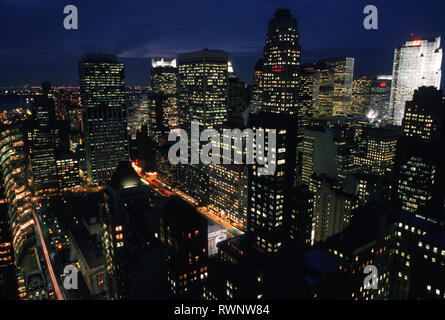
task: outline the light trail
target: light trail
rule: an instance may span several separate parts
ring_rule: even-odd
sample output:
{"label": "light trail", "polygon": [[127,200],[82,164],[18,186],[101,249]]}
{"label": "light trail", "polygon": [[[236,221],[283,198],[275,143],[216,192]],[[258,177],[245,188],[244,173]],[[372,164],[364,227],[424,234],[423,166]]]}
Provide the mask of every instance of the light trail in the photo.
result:
{"label": "light trail", "polygon": [[40,225],[40,223],[36,214],[34,210],[33,211],[33,216],[35,221],[35,225],[38,232],[42,248],[48,269],[53,285],[56,295],[57,299],[60,300],[65,300],[65,298],[61,291],[56,278],[54,271],[52,267],[51,262],[48,251]]}
{"label": "light trail", "polygon": [[[177,195],[185,201],[194,206],[199,213],[204,216],[216,223],[228,231],[230,236],[234,236],[239,235],[244,233],[237,228],[227,219],[225,219],[213,213],[209,208],[205,207],[198,207],[198,202],[194,199],[186,194],[177,189],[172,188],[163,182],[158,179],[155,173],[144,174],[141,168],[134,162],[131,163],[136,172],[140,177],[142,181],[149,185],[157,192],[163,196],[166,197],[173,195]],[[167,186],[170,190],[167,189],[160,185],[160,182]]]}

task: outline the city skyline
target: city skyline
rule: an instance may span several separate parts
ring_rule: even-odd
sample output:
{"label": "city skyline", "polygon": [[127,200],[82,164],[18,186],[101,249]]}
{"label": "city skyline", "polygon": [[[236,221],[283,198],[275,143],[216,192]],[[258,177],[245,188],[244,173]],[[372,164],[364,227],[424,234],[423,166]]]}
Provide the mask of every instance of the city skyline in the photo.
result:
{"label": "city skyline", "polygon": [[[0,300],[129,300],[164,301],[171,304],[161,312],[177,315],[272,315],[276,318],[276,301],[290,301],[357,300],[445,300],[445,97],[441,85],[443,63],[441,26],[432,23],[407,39],[399,33],[423,22],[424,13],[433,21],[440,6],[434,13],[417,10],[418,20],[411,20],[412,3],[398,8],[380,3],[364,6],[346,0],[334,7],[331,1],[258,1],[258,8],[248,1],[213,3],[197,1],[146,6],[137,2],[103,5],[100,19],[87,3],[66,4],[60,17],[65,34],[47,29],[52,20],[41,21],[32,32],[26,33],[28,10],[35,21],[40,13],[56,11],[59,6],[45,0],[39,6],[20,0],[13,6],[6,0],[4,8],[27,8],[22,28],[8,27],[0,60],[0,119]],[[72,81],[70,56],[75,55],[77,86],[62,86],[57,80]],[[29,80],[38,76],[40,85],[14,85],[14,79]],[[389,11],[393,10],[390,35],[384,36]],[[17,54],[23,40],[34,54]],[[144,76],[145,85],[133,85],[139,74]],[[148,68],[138,67],[135,59],[143,59]],[[362,75],[368,63],[373,66],[371,74]],[[262,32],[260,55],[255,44]],[[92,31],[93,22],[98,26],[105,21],[100,30]],[[358,18],[361,32],[352,29]],[[184,301],[194,301],[196,307],[185,306]],[[379,71],[388,62],[391,71]],[[390,45],[392,58],[384,57]],[[331,29],[325,23],[338,21]],[[12,87],[2,87],[2,78]],[[308,21],[316,13],[320,20]],[[321,21],[315,29],[304,29]],[[217,300],[218,308],[208,308]],[[13,76],[9,65],[17,68]]]}
{"label": "city skyline", "polygon": [[[205,49],[223,50],[228,52],[236,74],[244,82],[251,82],[255,64],[262,54],[269,13],[280,7],[289,8],[296,18],[301,36],[302,64],[329,57],[346,56],[356,58],[356,75],[391,74],[394,49],[414,38],[431,38],[443,36],[444,23],[439,15],[445,9],[445,5],[432,0],[425,2],[420,13],[414,1],[406,2],[400,9],[397,4],[380,1],[373,3],[379,9],[379,30],[367,30],[363,29],[363,4],[352,1],[343,1],[332,3],[328,1],[300,1],[296,3],[289,1],[264,1],[259,5],[253,5],[248,1],[230,1],[220,5],[215,2],[194,1],[186,4],[178,2],[160,3],[155,5],[133,2],[122,4],[114,2],[101,6],[75,1],[54,5],[50,0],[37,4],[5,0],[0,5],[0,37],[5,44],[0,52],[0,69],[3,75],[0,80],[0,86],[37,85],[46,79],[57,85],[78,85],[77,74],[77,61],[79,56],[87,52],[114,54],[126,65],[126,79],[128,85],[149,85],[151,58],[176,58],[181,53]],[[68,4],[77,5],[79,12],[79,30],[65,30],[63,26],[63,7]]]}

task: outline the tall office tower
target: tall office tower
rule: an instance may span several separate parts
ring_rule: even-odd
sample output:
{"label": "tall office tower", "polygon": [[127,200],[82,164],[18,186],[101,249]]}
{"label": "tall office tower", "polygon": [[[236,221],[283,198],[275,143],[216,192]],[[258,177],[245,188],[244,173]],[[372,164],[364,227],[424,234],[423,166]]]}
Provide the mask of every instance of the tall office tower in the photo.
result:
{"label": "tall office tower", "polygon": [[301,183],[302,175],[302,165],[304,149],[304,128],[309,125],[309,119],[313,117],[318,106],[318,100],[320,85],[320,76],[318,72],[311,67],[302,67],[300,73],[299,103],[298,120],[298,130],[297,165],[297,181]]}
{"label": "tall office tower", "polygon": [[245,83],[239,80],[233,73],[229,74],[228,80],[227,97],[227,114],[228,120],[236,120],[241,119],[241,115],[247,107],[246,103],[247,101],[246,96],[247,92],[246,90]]}
{"label": "tall office tower", "polygon": [[412,99],[415,90],[423,86],[433,86],[440,90],[441,77],[442,51],[440,47],[441,37],[433,39],[422,39],[409,41],[395,50],[393,70],[393,79],[390,102],[390,108],[392,111],[394,124],[401,126],[405,108],[405,104]]}
{"label": "tall office tower", "polygon": [[441,92],[433,87],[422,87],[415,91],[412,101],[407,101],[405,109],[405,115],[402,125],[403,134],[397,146],[395,172],[395,198],[400,209],[405,212],[427,220],[445,223],[444,212],[445,187],[444,182],[445,176],[443,156],[442,152],[444,140],[445,103]]}
{"label": "tall office tower", "polygon": [[[203,49],[205,50],[183,54],[179,54],[178,90],[178,104],[181,115],[180,118],[180,127],[189,131],[192,120],[198,122],[201,130],[216,127],[225,124],[227,120],[227,89],[228,67],[228,55],[225,51]],[[203,205],[207,204],[208,194],[208,175],[206,166],[198,165],[180,165],[179,170],[181,184],[180,189],[194,198]]]}
{"label": "tall office tower", "polygon": [[101,235],[105,259],[106,273],[106,291],[108,299],[132,299],[140,297],[138,293],[149,288],[140,288],[141,284],[135,283],[141,270],[137,268],[140,253],[145,247],[149,236],[147,210],[150,202],[149,189],[141,180],[128,161],[123,161],[118,164],[115,172],[107,184],[103,194],[104,198],[100,213]]}
{"label": "tall office tower", "polygon": [[353,155],[351,151],[351,145],[343,134],[343,128],[339,127],[317,126],[308,126],[304,131],[302,163],[302,183],[308,185],[314,172],[318,177],[322,174],[334,179],[342,180],[346,179],[348,173],[351,172],[353,163]]}
{"label": "tall office tower", "polygon": [[263,59],[259,59],[256,64],[255,66],[254,73],[252,81],[252,94],[250,110],[251,113],[256,113],[260,111],[262,107],[263,95],[263,75],[264,61]]}
{"label": "tall office tower", "polygon": [[169,125],[168,115],[170,106],[169,98],[165,95],[160,94],[156,94],[148,97],[148,115],[146,124],[148,128],[148,133],[151,138],[155,141],[159,141],[160,138],[169,132],[170,123]]}
{"label": "tall office tower", "polygon": [[170,61],[162,59],[158,60],[152,59],[151,78],[151,85],[153,93],[157,95],[164,95],[167,101],[167,105],[165,115],[166,120],[168,124],[168,128],[176,127],[178,124],[178,115],[176,91],[177,91],[177,73],[178,71],[176,63],[176,58]]}
{"label": "tall office tower", "polygon": [[190,128],[191,121],[196,121],[205,128],[212,128],[218,125],[224,124],[227,120],[227,101],[228,55],[225,51],[203,49],[205,50],[181,54],[179,55],[178,88],[178,105],[180,112],[180,126],[185,129]]}
{"label": "tall office tower", "polygon": [[161,239],[165,244],[165,252],[167,268],[167,277],[173,295],[180,297],[199,298],[202,294],[202,284],[208,275],[208,235],[207,231],[208,223],[206,219],[197,212],[195,208],[178,197],[170,197],[164,208],[160,220],[160,235]]}
{"label": "tall office tower", "polygon": [[351,112],[354,114],[365,114],[369,105],[370,101],[370,95],[371,79],[365,75],[361,77],[353,80],[352,98],[351,105]]}
{"label": "tall office tower", "polygon": [[264,48],[263,89],[263,106],[261,110],[266,112],[296,114],[298,113],[299,68],[300,64],[301,50],[299,43],[299,36],[296,19],[292,17],[290,11],[285,9],[277,9],[274,18],[270,19],[266,39],[266,44]]}
{"label": "tall office tower", "polygon": [[401,134],[397,128],[386,127],[380,128],[372,128],[366,127],[363,132],[363,137],[360,142],[356,153],[354,156],[354,164],[360,167],[363,172],[369,174],[374,174],[379,176],[383,176],[392,172],[394,166],[397,142]]}
{"label": "tall office tower", "polygon": [[32,108],[33,114],[33,119],[27,134],[33,177],[33,186],[35,191],[56,189],[58,185],[55,157],[56,149],[60,146],[59,131],[57,127],[54,99],[51,92],[51,84],[45,81],[42,85],[42,94],[35,97]]}
{"label": "tall office tower", "polygon": [[313,210],[313,226],[311,234],[311,244],[326,241],[326,239],[340,232],[349,225],[350,220],[353,216],[354,210],[358,208],[358,201],[354,195],[343,192],[341,186],[336,179],[332,179],[322,175],[318,177],[314,175],[311,180],[310,190],[314,193]]}
{"label": "tall office tower", "polygon": [[391,112],[390,111],[390,99],[392,83],[392,76],[377,76],[376,78],[371,80],[371,83],[369,95],[369,105],[366,111],[367,117],[372,120],[377,119],[381,120],[385,122],[389,122]]}
{"label": "tall office tower", "polygon": [[320,86],[320,76],[318,72],[310,66],[306,67],[302,67],[300,74],[300,82],[299,99],[302,111],[302,114],[304,119],[303,124],[307,126],[307,119],[311,117],[318,106],[318,101]]}
{"label": "tall office tower", "polygon": [[318,114],[324,116],[346,115],[351,113],[351,108],[352,90],[354,71],[354,58],[342,57],[340,58],[330,58],[318,61],[313,67],[320,75],[320,84],[319,99]]}
{"label": "tall office tower", "polygon": [[[275,163],[276,167],[274,172],[270,175],[261,175],[257,173],[258,165],[254,165],[249,168],[248,181],[248,193],[247,230],[253,243],[267,254],[277,254],[285,247],[289,239],[289,222],[291,213],[294,177],[295,176],[297,137],[296,115],[269,113],[262,112],[250,116],[251,123],[250,126],[254,130],[263,129],[265,130],[276,129],[276,158],[271,160]],[[265,146],[267,149],[267,142]]]}
{"label": "tall office tower", "polygon": [[302,184],[298,184],[294,190],[292,202],[292,207],[290,219],[290,242],[295,246],[300,249],[306,248],[310,243],[310,239],[312,228],[313,204],[313,194],[309,190],[307,186]]}
{"label": "tall office tower", "polygon": [[79,64],[80,85],[82,105],[85,113],[83,119],[86,159],[87,176],[91,183],[102,184],[110,178],[120,161],[128,158],[127,124],[125,98],[124,64],[117,61],[115,56],[100,54],[85,54]]}

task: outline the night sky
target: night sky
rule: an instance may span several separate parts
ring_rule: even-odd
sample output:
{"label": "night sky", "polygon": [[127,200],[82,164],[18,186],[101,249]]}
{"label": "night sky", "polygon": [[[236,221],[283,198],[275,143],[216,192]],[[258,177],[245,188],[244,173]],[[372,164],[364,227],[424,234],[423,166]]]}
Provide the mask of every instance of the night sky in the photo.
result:
{"label": "night sky", "polygon": [[[391,74],[394,48],[409,40],[411,32],[417,37],[445,36],[445,1],[439,0],[407,1],[385,0],[294,0],[288,1],[258,0],[173,0],[138,0],[0,0],[0,86],[31,84],[39,84],[46,79],[56,84],[78,84],[77,64],[82,54],[86,52],[117,54],[126,64],[126,79],[128,85],[149,85],[149,57],[175,57],[179,53],[207,48],[227,50],[236,72],[242,80],[250,82],[256,60],[262,57],[268,21],[273,15],[276,8],[287,8],[297,18],[302,48],[302,62],[306,63],[320,58],[334,56],[348,56],[356,58],[355,74]],[[79,11],[79,30],[68,30],[63,29],[63,7],[70,4],[76,5]],[[376,5],[379,10],[379,30],[364,30],[363,25],[363,8],[369,4]]]}

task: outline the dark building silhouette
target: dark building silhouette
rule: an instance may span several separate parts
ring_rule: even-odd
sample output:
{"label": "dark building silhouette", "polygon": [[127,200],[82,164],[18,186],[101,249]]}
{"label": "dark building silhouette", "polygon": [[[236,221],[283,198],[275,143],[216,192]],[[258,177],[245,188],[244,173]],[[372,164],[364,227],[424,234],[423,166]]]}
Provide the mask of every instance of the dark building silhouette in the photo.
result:
{"label": "dark building silhouette", "polygon": [[141,180],[128,161],[121,161],[117,167],[115,172],[106,185],[100,219],[102,243],[104,251],[106,272],[106,291],[108,299],[134,299],[143,297],[143,292],[150,289],[144,287],[143,283],[137,283],[138,273],[145,272],[135,267],[141,264],[149,236],[148,227],[148,210],[150,206],[150,195],[149,188]]}
{"label": "dark building silhouette", "polygon": [[186,299],[197,299],[201,297],[203,288],[203,283],[208,275],[208,235],[207,231],[208,225],[207,219],[200,215],[195,208],[183,200],[177,197],[171,197],[163,208],[160,220],[160,238],[164,243],[165,249],[166,269],[167,279],[170,285],[171,293],[176,297]]}
{"label": "dark building silhouette", "polygon": [[442,97],[442,92],[432,87],[422,87],[415,91],[412,101],[407,101],[405,109],[405,116],[403,120],[402,129],[403,134],[398,143],[395,162],[395,174],[394,199],[400,209],[408,214],[414,215],[441,224],[445,223],[444,207],[445,193],[445,171],[443,157],[445,109],[445,104]]}

